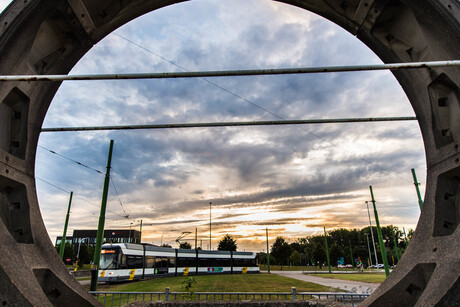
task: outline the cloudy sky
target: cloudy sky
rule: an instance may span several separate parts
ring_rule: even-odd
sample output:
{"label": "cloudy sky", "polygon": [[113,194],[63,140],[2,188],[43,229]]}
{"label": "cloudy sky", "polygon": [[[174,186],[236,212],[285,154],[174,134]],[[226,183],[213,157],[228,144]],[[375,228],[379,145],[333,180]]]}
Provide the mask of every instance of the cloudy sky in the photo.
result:
{"label": "cloudy sky", "polygon": [[[74,163],[69,158],[104,173],[110,139],[114,139],[114,147],[106,229],[139,228],[139,221],[143,220],[143,241],[158,244],[162,242],[177,246],[173,240],[187,230],[194,234],[196,227],[204,249],[209,247],[209,203],[212,203],[212,248],[227,233],[236,236],[239,249],[261,251],[265,249],[265,227],[269,228],[270,240],[281,234],[290,240],[320,232],[325,225],[326,229],[364,227],[369,224],[365,202],[370,200],[369,185],[373,186],[382,226],[391,224],[414,229],[420,214],[410,169],[415,167],[424,194],[426,164],[418,122],[407,122],[282,126],[202,128],[171,130],[42,133],[37,151],[36,170],[38,196],[44,221],[52,241],[62,232],[70,191],[74,192],[69,229],[95,229],[97,225],[104,177],[99,173]],[[116,30],[93,48],[72,70],[70,74],[99,73],[194,71],[371,64],[382,63],[377,56],[353,36],[323,18],[297,8],[268,0],[195,0],[151,12]],[[415,116],[403,90],[389,71],[303,75],[264,76],[193,79],[64,82],[53,100],[43,127],[85,126],[294,119],[401,116]],[[0,0],[1,10],[9,1]]]}

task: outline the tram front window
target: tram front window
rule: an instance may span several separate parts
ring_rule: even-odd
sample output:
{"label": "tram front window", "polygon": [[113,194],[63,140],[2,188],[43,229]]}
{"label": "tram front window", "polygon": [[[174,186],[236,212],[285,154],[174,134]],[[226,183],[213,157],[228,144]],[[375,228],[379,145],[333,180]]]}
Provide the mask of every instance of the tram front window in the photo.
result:
{"label": "tram front window", "polygon": [[118,253],[114,250],[102,250],[101,252],[100,265],[100,269],[102,270],[113,269],[117,268],[118,260]]}

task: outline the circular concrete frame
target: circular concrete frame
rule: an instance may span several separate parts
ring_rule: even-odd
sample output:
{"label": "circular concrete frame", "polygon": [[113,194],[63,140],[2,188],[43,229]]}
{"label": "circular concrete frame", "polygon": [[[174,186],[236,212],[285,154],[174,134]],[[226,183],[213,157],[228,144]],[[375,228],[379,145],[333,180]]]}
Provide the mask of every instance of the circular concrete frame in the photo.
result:
{"label": "circular concrete frame", "polygon": [[[364,302],[363,306],[452,306],[460,301],[460,233],[458,225],[460,221],[460,92],[460,67],[395,71],[394,75],[403,87],[414,109],[421,128],[427,156],[427,186],[424,206],[416,231],[409,247],[398,266],[381,286]],[[3,306],[49,306],[53,305],[82,306],[99,305],[68,273],[54,250],[46,231],[39,211],[34,178],[35,153],[42,123],[50,103],[60,84],[56,82],[2,82],[0,89],[0,302]],[[0,15],[0,74],[67,74],[79,59],[96,43],[116,28],[145,13],[181,1],[177,0],[100,0],[96,1],[88,0],[16,0]],[[281,1],[316,13],[336,23],[359,38],[386,63],[460,59],[460,3],[455,0],[288,0]]]}

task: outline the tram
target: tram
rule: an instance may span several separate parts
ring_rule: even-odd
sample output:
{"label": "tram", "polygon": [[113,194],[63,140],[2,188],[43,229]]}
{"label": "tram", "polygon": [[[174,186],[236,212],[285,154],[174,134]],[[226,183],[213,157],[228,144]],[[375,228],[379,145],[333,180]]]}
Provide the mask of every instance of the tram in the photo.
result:
{"label": "tram", "polygon": [[256,263],[256,254],[252,252],[239,252],[179,249],[167,248],[149,244],[114,243],[112,244],[103,244],[101,252],[101,256],[98,274],[98,281],[111,283],[112,282],[130,281],[163,276],[180,276],[214,274],[244,274],[259,273],[260,271]]}

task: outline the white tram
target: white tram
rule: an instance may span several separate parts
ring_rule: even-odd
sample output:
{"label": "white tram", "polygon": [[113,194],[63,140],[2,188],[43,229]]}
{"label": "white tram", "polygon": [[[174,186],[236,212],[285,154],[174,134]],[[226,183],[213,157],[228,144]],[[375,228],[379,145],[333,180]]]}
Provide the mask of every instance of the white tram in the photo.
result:
{"label": "white tram", "polygon": [[177,276],[213,274],[239,274],[260,273],[259,267],[256,264],[256,254],[252,252],[238,252],[178,249],[159,247],[154,245],[146,244],[115,243],[113,244],[104,244],[102,247],[100,263],[98,275],[98,281],[107,282],[113,282],[128,281],[163,276]]}

